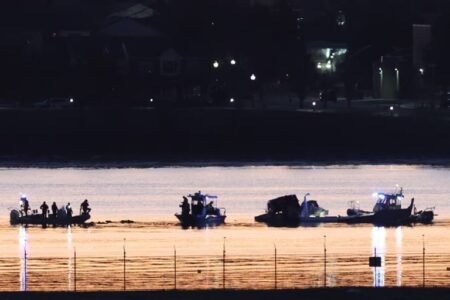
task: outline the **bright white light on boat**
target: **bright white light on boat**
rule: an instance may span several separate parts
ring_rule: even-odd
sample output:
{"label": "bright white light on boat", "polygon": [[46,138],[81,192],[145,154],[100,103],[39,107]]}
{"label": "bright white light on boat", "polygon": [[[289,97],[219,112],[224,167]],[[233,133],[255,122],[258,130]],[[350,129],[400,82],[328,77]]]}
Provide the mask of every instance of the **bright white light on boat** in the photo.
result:
{"label": "bright white light on boat", "polygon": [[251,74],[250,79],[253,81],[257,80],[256,79],[256,75],[255,74]]}
{"label": "bright white light on boat", "polygon": [[213,67],[217,69],[219,66],[219,62],[218,61],[214,61],[213,63]]}
{"label": "bright white light on boat", "polygon": [[234,103],[235,99],[234,101],[234,98],[230,98],[230,103]]}
{"label": "bright white light on boat", "polygon": [[312,103],[312,106],[316,107],[314,106],[316,106],[316,102],[314,100]]}
{"label": "bright white light on boat", "polygon": [[154,101],[154,99],[152,98],[150,98],[150,102],[153,103]]}
{"label": "bright white light on boat", "polygon": [[394,109],[394,107],[392,106],[390,106],[390,110],[393,111]]}
{"label": "bright white light on boat", "polygon": [[74,103],[74,99],[72,98],[71,97],[69,101],[71,102],[69,103]]}
{"label": "bright white light on boat", "polygon": [[230,63],[231,65],[235,65],[236,64],[236,60],[232,59],[231,59]]}

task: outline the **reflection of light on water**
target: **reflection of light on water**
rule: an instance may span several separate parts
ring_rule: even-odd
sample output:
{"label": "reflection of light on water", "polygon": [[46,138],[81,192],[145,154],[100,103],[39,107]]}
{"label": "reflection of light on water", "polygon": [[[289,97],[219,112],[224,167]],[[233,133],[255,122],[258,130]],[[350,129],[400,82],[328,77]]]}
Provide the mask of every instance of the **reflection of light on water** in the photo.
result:
{"label": "reflection of light on water", "polygon": [[73,246],[72,245],[72,234],[71,227],[70,224],[67,228],[67,237],[68,257],[68,289],[71,290],[72,290],[72,275],[74,270],[73,269],[73,261],[74,257],[72,255]]}
{"label": "reflection of light on water", "polygon": [[402,231],[401,227],[397,227],[396,230],[396,252],[397,272],[397,286],[401,287],[402,275]]}
{"label": "reflection of light on water", "polygon": [[386,233],[386,229],[383,227],[374,227],[372,230],[372,241],[373,255],[375,256],[381,257],[381,267],[373,268],[374,280],[374,286],[377,287],[384,286],[384,261],[385,249]]}
{"label": "reflection of light on water", "polygon": [[20,291],[26,291],[27,289],[27,259],[28,251],[27,234],[27,230],[24,226],[20,226],[19,231],[19,249],[20,265],[21,263],[20,270]]}

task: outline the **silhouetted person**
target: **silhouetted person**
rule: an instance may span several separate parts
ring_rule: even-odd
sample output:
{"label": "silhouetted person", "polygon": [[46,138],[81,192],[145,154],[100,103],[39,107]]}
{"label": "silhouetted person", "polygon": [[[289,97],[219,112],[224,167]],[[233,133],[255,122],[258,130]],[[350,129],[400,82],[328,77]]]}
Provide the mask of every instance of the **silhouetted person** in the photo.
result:
{"label": "silhouetted person", "polygon": [[81,213],[85,214],[89,213],[91,210],[91,208],[89,208],[89,204],[87,199],[85,199],[80,206],[80,215]]}
{"label": "silhouetted person", "polygon": [[53,202],[52,206],[51,207],[53,217],[56,219],[58,210],[56,203],[57,202]]}
{"label": "silhouetted person", "polygon": [[47,215],[48,213],[49,207],[46,203],[45,200],[40,207],[40,208],[42,212],[42,216],[44,220],[47,219]]}
{"label": "silhouetted person", "polygon": [[211,200],[206,206],[206,213],[209,214],[214,214],[215,211],[213,206],[213,202]]}
{"label": "silhouetted person", "polygon": [[183,197],[183,201],[179,206],[181,207],[182,211],[182,215],[184,216],[188,216],[190,213],[190,206],[188,200],[184,195]]}
{"label": "silhouetted person", "polygon": [[204,206],[202,202],[200,201],[198,204],[197,210],[197,214],[201,215],[203,212],[203,210]]}
{"label": "silhouetted person", "polygon": [[71,206],[70,201],[66,206],[66,213],[68,218],[70,219],[72,216],[73,211]]}
{"label": "silhouetted person", "polygon": [[22,203],[23,209],[25,216],[28,216],[28,210],[30,209],[29,204],[29,203],[26,197],[24,196],[25,197],[21,197],[21,201]]}

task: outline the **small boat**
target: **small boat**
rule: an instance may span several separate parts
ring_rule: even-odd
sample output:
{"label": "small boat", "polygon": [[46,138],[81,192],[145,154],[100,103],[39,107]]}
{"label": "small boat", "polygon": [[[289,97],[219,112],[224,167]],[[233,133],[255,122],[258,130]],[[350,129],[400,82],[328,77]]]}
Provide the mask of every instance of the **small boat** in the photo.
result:
{"label": "small boat", "polygon": [[304,201],[300,204],[296,195],[287,195],[270,200],[267,203],[267,208],[266,213],[255,217],[255,221],[265,223],[270,226],[276,226],[295,227],[300,225],[303,223],[322,223],[337,222],[339,217],[328,217],[328,211],[319,206],[317,200],[307,200],[307,198],[310,194],[308,193],[304,195]]}
{"label": "small boat", "polygon": [[406,208],[401,208],[401,203],[404,198],[403,190],[401,187],[400,190],[391,194],[383,193],[373,193],[377,200],[372,212],[359,209],[359,204],[351,201],[351,206],[347,211],[347,217],[343,217],[341,221],[351,224],[360,223],[371,223],[378,226],[394,226],[407,225],[415,223],[423,223],[427,224],[432,223],[434,216],[434,208],[429,208],[425,210],[417,212],[414,203],[414,198],[411,199],[410,205]]}
{"label": "small boat", "polygon": [[217,207],[217,201],[218,197],[214,195],[202,194],[199,190],[199,192],[187,196],[183,196],[183,202],[179,205],[181,208],[181,213],[176,213],[175,215],[184,228],[193,227],[203,228],[204,227],[221,225],[225,223],[226,213],[226,209]]}
{"label": "small boat", "polygon": [[56,215],[50,214],[44,216],[42,213],[38,213],[38,209],[32,210],[30,215],[28,212],[28,201],[26,196],[22,195],[19,204],[20,208],[16,209],[10,209],[10,225],[24,225],[61,226],[65,226],[74,224],[79,225],[83,225],[86,221],[90,219],[90,209],[88,209],[84,212],[81,212],[80,215],[73,216],[69,216],[67,213],[66,207],[62,207],[58,210]]}

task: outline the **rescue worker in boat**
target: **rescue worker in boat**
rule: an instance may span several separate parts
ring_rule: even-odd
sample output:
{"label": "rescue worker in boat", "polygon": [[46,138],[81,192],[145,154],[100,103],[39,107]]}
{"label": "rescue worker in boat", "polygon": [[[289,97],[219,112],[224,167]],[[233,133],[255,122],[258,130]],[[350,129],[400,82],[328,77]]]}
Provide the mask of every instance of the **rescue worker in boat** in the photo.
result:
{"label": "rescue worker in boat", "polygon": [[183,217],[184,216],[188,216],[190,213],[190,207],[189,202],[187,198],[188,197],[183,196],[183,200],[181,204],[179,205],[181,208]]}
{"label": "rescue worker in boat", "polygon": [[199,201],[197,207],[197,213],[198,215],[202,215],[203,214],[203,210],[204,206],[202,201]]}
{"label": "rescue worker in boat", "polygon": [[86,214],[90,212],[91,210],[91,208],[89,208],[89,204],[87,199],[85,199],[80,206],[80,214]]}
{"label": "rescue worker in boat", "polygon": [[213,206],[213,201],[210,201],[206,206],[206,213],[209,214],[214,214],[215,212],[215,210]]}
{"label": "rescue worker in boat", "polygon": [[70,202],[66,205],[65,209],[66,207],[66,211],[67,217],[71,218],[72,216],[72,212],[73,214],[72,208]]}
{"label": "rescue worker in boat", "polygon": [[53,217],[56,219],[57,215],[58,208],[57,207],[56,202],[53,202],[52,206],[51,207]]}
{"label": "rescue worker in boat", "polygon": [[47,219],[47,215],[48,213],[49,207],[46,203],[45,200],[40,207],[40,208],[42,212],[42,216],[45,221]]}
{"label": "rescue worker in boat", "polygon": [[28,210],[30,209],[29,204],[29,203],[26,196],[22,196],[21,199],[21,204],[23,211],[23,213],[26,215],[24,216],[28,216]]}

